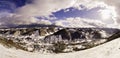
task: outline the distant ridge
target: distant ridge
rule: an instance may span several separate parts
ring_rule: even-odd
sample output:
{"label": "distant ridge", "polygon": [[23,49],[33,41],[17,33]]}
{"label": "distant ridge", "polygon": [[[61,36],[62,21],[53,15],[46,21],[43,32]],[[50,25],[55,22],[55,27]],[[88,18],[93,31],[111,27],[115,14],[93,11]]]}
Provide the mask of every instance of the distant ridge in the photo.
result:
{"label": "distant ridge", "polygon": [[57,25],[51,24],[52,25],[39,24],[34,24],[24,25],[26,24],[18,25],[14,25],[9,24],[9,25],[4,26],[6,27],[0,27],[0,29],[4,29],[13,28],[30,28],[43,27],[51,27],[64,28],[75,28],[73,29],[80,28],[84,28],[82,29],[86,28],[84,29],[89,28],[94,28],[97,29],[95,28],[100,29],[98,28],[103,29],[107,29],[105,28],[112,29],[119,29],[117,28],[104,27],[66,27]]}
{"label": "distant ridge", "polygon": [[4,27],[0,28],[0,29],[13,28],[29,28],[42,27],[60,27],[62,26],[51,25],[39,24],[30,24],[28,25],[11,25],[7,27]]}

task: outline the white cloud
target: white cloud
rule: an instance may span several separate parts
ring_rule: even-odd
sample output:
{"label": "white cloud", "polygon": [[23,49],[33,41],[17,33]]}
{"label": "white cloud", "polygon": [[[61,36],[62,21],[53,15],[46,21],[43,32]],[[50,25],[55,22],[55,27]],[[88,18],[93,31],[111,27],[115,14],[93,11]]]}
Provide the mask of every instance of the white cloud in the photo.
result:
{"label": "white cloud", "polygon": [[75,0],[33,0],[33,3],[32,4],[28,4],[18,9],[17,12],[19,14],[30,16],[47,16],[52,14],[52,12],[54,12],[58,11],[62,9],[66,9],[67,8],[72,7],[75,2]]}
{"label": "white cloud", "polygon": [[56,25],[67,27],[107,27],[107,25],[101,21],[97,20],[88,19],[77,17],[75,18],[68,18],[64,20],[60,20],[55,22],[55,26]]}
{"label": "white cloud", "polygon": [[114,18],[115,24],[119,25],[120,21],[120,0],[115,1],[117,0],[102,0],[107,4],[108,8],[110,6],[116,8],[113,10],[117,13],[116,14]]}
{"label": "white cloud", "polygon": [[3,26],[8,25],[18,25],[27,24],[25,25],[31,24],[35,24],[33,23],[38,24],[53,24],[48,20],[41,20],[34,17],[26,16],[18,15],[9,13],[7,16],[4,16],[0,18],[0,25],[5,25]]}
{"label": "white cloud", "polygon": [[51,16],[53,12],[56,12],[62,9],[65,9],[65,12],[70,10],[65,8],[67,8],[71,7],[78,8],[79,10],[83,9],[79,6],[81,5],[85,6],[88,10],[92,8],[98,7],[102,7],[107,9],[102,9],[98,12],[101,14],[101,19],[92,20],[88,19],[78,18],[73,18],[69,19],[71,18],[64,20],[56,21],[56,23],[54,24],[58,25],[62,25],[69,24],[66,26],[73,26],[77,27],[78,26],[79,28],[79,24],[81,26],[94,26],[99,27],[106,24],[106,26],[113,26],[111,27],[115,26],[112,24],[117,24],[115,25],[119,26],[120,20],[120,9],[119,11],[120,7],[120,2],[119,0],[115,1],[117,0],[31,0],[34,2],[31,4],[27,4],[24,6],[17,9],[15,14],[13,14],[9,15],[9,14],[6,16],[1,16],[1,15],[0,13],[1,18],[0,16],[0,22],[1,26],[3,24],[29,24],[33,23],[44,24],[48,23],[46,24],[53,24],[48,20],[43,20],[45,19],[40,20],[34,17],[38,16],[42,16],[47,18],[48,19],[56,19],[56,17],[49,17],[50,14]]}
{"label": "white cloud", "polygon": [[32,23],[37,22],[37,19],[36,21],[34,17],[29,17],[18,15],[10,14],[9,16],[5,16],[0,18],[0,22],[2,22],[4,24],[28,24]]}
{"label": "white cloud", "polygon": [[99,10],[98,13],[100,14],[101,18],[100,18],[104,23],[111,24],[115,24],[115,20],[114,20],[116,16],[116,11],[115,13],[114,7],[106,7],[106,8]]}
{"label": "white cloud", "polygon": [[40,19],[42,20],[40,20],[37,22],[35,23],[40,24],[51,25],[52,23],[48,20]]}
{"label": "white cloud", "polygon": [[[33,0],[32,2],[34,3],[30,4],[27,4],[24,6],[18,9],[17,8],[17,12],[16,10],[17,14],[25,15],[30,16],[47,16],[52,15],[52,12],[56,12],[62,9],[66,9],[67,8],[72,7],[80,9],[83,9],[79,6],[82,5],[83,5],[89,9],[100,6],[100,7],[104,7],[103,6],[104,3],[99,1],[100,0]],[[65,11],[70,11],[68,9]]]}
{"label": "white cloud", "polygon": [[[111,24],[111,27],[116,26],[116,28],[119,28],[120,26],[120,0],[77,0],[76,4],[74,5],[77,6],[78,4],[78,10],[79,8],[80,3],[81,4],[85,6],[85,7],[89,9],[97,7],[102,7],[106,9],[101,9],[99,13],[101,14],[101,19],[98,20],[100,20],[108,25],[109,23],[109,27]],[[97,20],[97,19],[96,18],[96,20]]]}
{"label": "white cloud", "polygon": [[53,11],[54,12],[58,11],[62,9],[69,8],[70,7],[75,3],[74,0],[33,0],[33,3],[31,4],[26,4],[25,6],[18,8],[14,14],[13,13],[9,13],[5,14],[7,12],[0,13],[1,14],[0,17],[0,24],[3,25],[8,25],[13,24],[17,25],[22,24],[30,24],[34,23],[39,24],[52,24],[49,20],[39,19],[38,19],[34,17],[40,16],[47,17],[45,18],[52,20],[57,18],[55,17],[49,17],[50,14],[51,16]]}

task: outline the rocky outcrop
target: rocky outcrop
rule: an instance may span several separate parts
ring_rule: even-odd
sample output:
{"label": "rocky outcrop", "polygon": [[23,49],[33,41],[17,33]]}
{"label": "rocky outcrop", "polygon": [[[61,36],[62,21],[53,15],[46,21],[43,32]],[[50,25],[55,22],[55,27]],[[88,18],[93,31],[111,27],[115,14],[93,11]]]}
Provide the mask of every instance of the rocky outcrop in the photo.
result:
{"label": "rocky outcrop", "polygon": [[65,40],[63,39],[71,40],[71,34],[67,29],[63,29],[59,31],[53,34],[53,35],[57,36],[55,35],[61,35],[62,39]]}

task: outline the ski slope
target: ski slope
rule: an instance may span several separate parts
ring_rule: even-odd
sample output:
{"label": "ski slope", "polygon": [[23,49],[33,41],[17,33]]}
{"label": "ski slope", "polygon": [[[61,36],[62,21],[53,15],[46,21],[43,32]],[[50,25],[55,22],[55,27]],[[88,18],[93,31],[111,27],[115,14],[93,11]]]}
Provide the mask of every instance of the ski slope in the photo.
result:
{"label": "ski slope", "polygon": [[17,50],[13,48],[9,48],[9,49],[1,45],[0,46],[0,58],[119,58],[120,56],[120,38],[118,38],[114,40],[104,44],[98,46],[93,48],[81,51],[69,53],[54,54],[44,54],[36,53],[28,52],[20,50]]}

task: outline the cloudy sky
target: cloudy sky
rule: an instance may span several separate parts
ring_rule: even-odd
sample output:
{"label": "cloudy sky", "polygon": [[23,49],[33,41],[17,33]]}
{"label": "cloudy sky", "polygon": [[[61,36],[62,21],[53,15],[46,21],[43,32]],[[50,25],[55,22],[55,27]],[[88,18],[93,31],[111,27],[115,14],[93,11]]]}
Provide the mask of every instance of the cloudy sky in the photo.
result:
{"label": "cloudy sky", "polygon": [[53,24],[62,26],[67,27],[112,27],[119,28],[120,18],[120,9],[119,11],[120,5],[120,1],[118,0],[0,0],[0,27],[10,26],[15,25],[28,24],[45,24],[49,25]]}

